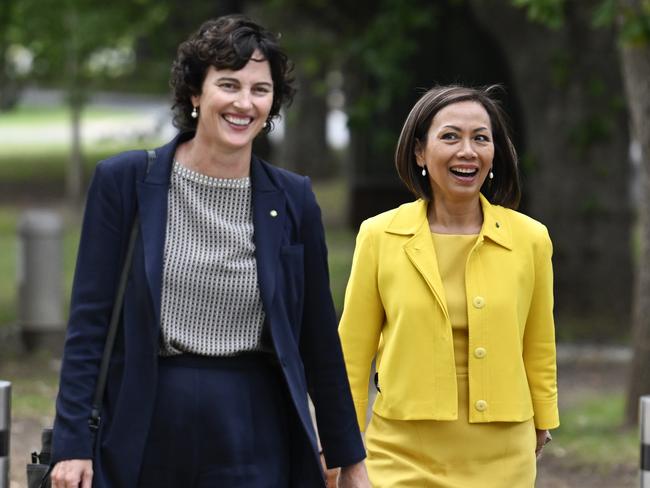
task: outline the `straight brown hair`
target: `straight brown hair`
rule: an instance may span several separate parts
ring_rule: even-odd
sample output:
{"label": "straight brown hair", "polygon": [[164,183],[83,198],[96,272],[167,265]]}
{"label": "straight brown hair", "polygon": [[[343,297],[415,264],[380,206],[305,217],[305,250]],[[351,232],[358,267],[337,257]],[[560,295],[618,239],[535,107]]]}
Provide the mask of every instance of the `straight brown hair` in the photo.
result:
{"label": "straight brown hair", "polygon": [[502,90],[498,84],[482,88],[474,88],[455,85],[432,87],[417,101],[407,117],[398,140],[395,156],[395,164],[399,177],[416,197],[429,201],[433,196],[428,178],[421,175],[421,169],[417,164],[415,154],[417,141],[424,143],[433,118],[443,108],[452,104],[467,101],[474,101],[481,104],[487,112],[491,121],[493,142],[495,149],[493,164],[494,179],[486,179],[480,191],[491,203],[514,209],[518,207],[521,196],[517,154],[511,139],[506,114],[495,95],[495,91]]}

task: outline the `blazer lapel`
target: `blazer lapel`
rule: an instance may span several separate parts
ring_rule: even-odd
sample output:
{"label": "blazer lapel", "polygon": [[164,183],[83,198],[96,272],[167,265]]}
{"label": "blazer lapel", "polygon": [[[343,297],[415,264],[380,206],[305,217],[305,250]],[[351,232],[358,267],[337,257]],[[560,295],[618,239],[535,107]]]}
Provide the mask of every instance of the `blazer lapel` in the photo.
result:
{"label": "blazer lapel", "polygon": [[427,283],[437,301],[444,312],[446,317],[449,318],[444,288],[439,271],[435,249],[428,224],[425,220],[421,229],[405,244],[404,249],[411,262]]}
{"label": "blazer lapel", "polygon": [[272,305],[276,282],[276,275],[283,232],[287,220],[286,198],[285,193],[274,184],[262,162],[253,156],[251,163],[251,176],[254,238],[259,287],[264,307],[267,313],[272,310]]}
{"label": "blazer lapel", "polygon": [[177,136],[172,142],[156,150],[156,159],[144,181],[138,181],[136,187],[141,235],[143,246],[145,271],[156,318],[156,324],[160,324],[161,295],[162,291],[163,260],[167,218],[168,192],[173,158],[177,145],[194,135],[190,133]]}
{"label": "blazer lapel", "polygon": [[413,203],[402,206],[389,226],[386,232],[407,236],[412,236],[404,245],[404,251],[415,268],[426,282],[439,305],[448,319],[449,317],[443,283],[440,275],[433,241],[426,214],[427,202],[420,200]]}

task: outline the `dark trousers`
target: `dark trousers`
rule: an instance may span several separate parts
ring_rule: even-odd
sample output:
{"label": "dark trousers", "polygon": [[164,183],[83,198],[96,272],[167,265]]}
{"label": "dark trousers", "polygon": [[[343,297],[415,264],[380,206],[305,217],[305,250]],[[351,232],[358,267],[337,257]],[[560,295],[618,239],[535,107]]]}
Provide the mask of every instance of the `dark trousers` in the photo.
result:
{"label": "dark trousers", "polygon": [[292,482],[292,452],[298,445],[304,448],[306,443],[297,441],[296,420],[280,371],[264,354],[246,354],[241,356],[219,358],[185,355],[168,358],[160,358],[158,386],[156,404],[142,462],[139,487],[144,488],[266,488],[281,488],[302,485]]}

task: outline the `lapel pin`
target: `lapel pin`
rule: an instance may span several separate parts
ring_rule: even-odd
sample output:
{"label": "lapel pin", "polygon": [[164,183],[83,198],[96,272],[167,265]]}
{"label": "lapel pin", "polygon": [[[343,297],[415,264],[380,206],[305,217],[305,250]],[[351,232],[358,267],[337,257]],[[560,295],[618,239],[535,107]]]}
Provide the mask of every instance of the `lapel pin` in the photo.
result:
{"label": "lapel pin", "polygon": [[278,216],[278,212],[274,209],[269,212],[271,217],[275,217],[274,218]]}

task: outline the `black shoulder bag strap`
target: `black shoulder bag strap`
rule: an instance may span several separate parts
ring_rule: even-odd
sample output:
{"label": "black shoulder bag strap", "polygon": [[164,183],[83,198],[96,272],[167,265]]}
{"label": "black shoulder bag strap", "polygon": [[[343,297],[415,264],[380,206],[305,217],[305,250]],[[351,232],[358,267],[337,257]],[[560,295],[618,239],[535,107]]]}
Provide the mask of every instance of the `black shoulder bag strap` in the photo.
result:
{"label": "black shoulder bag strap", "polygon": [[[132,263],[134,248],[138,233],[139,223],[139,218],[136,210],[130,236],[127,251],[120,276],[118,286],[109,324],[109,330],[107,335],[91,410],[91,414],[88,421],[91,432],[95,435],[100,425],[101,417],[101,410],[107,377],[109,364],[113,349],[118,327],[128,276]],[[49,487],[49,476],[54,466],[55,465],[51,464],[43,475],[39,484],[39,488]],[[147,159],[146,174],[148,174],[155,160],[156,156],[155,151],[147,150]]]}
{"label": "black shoulder bag strap", "polygon": [[[131,268],[136,239],[137,240],[139,225],[139,216],[136,210],[131,231],[127,250],[119,280],[116,294],[111,314],[109,328],[105,344],[94,396],[89,423],[90,430],[94,433],[98,430],[101,419],[101,410],[107,377],[109,364],[113,349],[118,327],[120,322],[120,317],[129,273]],[[147,161],[146,174],[148,174],[155,160],[156,156],[155,151],[147,150]]]}

